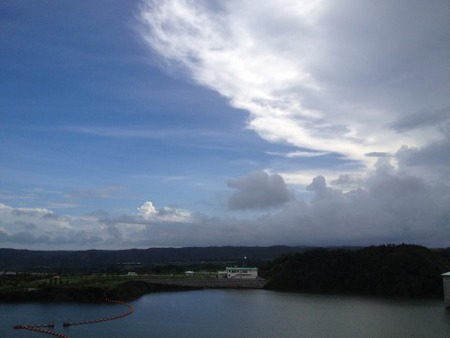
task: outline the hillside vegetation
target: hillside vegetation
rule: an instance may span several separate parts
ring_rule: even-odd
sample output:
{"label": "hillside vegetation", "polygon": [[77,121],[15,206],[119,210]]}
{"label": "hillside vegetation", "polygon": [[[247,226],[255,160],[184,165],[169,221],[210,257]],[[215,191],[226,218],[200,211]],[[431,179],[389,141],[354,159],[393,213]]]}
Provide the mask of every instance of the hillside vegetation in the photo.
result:
{"label": "hillside vegetation", "polygon": [[0,278],[0,302],[11,301],[15,302],[22,301],[34,301],[87,302],[103,302],[106,296],[112,299],[116,299],[124,301],[129,301],[138,298],[146,293],[166,291],[180,291],[192,289],[192,288],[174,285],[165,285],[151,284],[142,279],[136,279],[132,277],[120,276],[93,276],[89,277],[79,276],[67,276],[61,279],[61,283],[50,283],[45,279],[30,279],[30,276],[22,275],[10,276]]}
{"label": "hillside vegetation", "polygon": [[394,296],[415,297],[442,296],[442,273],[450,270],[450,263],[448,259],[449,250],[432,250],[416,245],[384,245],[356,250],[328,249],[318,249],[296,254],[282,256],[271,263],[270,270],[271,278],[266,288],[272,289],[319,293],[335,293],[368,294],[380,296]]}
{"label": "hillside vegetation", "polygon": [[[366,294],[378,296],[427,297],[442,297],[442,273],[450,270],[450,249],[431,250],[418,245],[384,245],[361,248],[327,248],[307,250],[301,247],[270,247],[266,248],[232,247],[188,248],[157,250],[146,250],[54,252],[46,251],[42,252],[6,249],[0,249],[0,260],[5,259],[1,265],[15,268],[17,272],[0,270],[0,301],[55,301],[100,301],[107,294],[117,299],[130,300],[149,292],[176,290],[182,289],[169,286],[157,286],[149,284],[146,280],[150,274],[184,278],[184,270],[197,270],[201,274],[213,274],[232,262],[241,263],[244,252],[249,254],[248,264],[258,267],[260,276],[268,280],[266,288],[276,290],[318,293],[351,294]],[[274,259],[268,258],[280,252],[285,252]],[[136,271],[127,276],[129,269]],[[207,257],[211,261],[202,261]],[[150,264],[155,261],[162,263]],[[169,264],[163,261],[175,262]]]}
{"label": "hillside vegetation", "polygon": [[40,267],[50,269],[73,270],[88,269],[97,270],[106,266],[116,267],[120,265],[126,265],[130,263],[145,266],[160,264],[212,262],[226,262],[241,263],[244,256],[253,261],[262,261],[271,260],[284,254],[304,251],[311,248],[305,247],[273,246],[267,247],[240,247],[227,246],[223,247],[195,247],[173,248],[160,248],[117,250],[57,251],[40,251],[9,249],[0,248],[0,269],[27,270],[35,270]]}

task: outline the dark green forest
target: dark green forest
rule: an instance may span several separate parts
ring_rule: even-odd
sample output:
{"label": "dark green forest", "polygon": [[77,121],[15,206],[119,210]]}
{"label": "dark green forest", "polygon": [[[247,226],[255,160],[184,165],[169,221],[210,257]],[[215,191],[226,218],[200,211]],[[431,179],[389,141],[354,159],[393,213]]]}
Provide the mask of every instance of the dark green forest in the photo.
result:
{"label": "dark green forest", "polygon": [[356,250],[334,249],[317,249],[295,254],[285,255],[273,261],[270,265],[268,272],[270,276],[267,288],[279,290],[321,293],[360,294],[382,296],[421,297],[442,296],[442,273],[450,270],[450,249],[431,250],[420,245],[394,245],[372,246]]}

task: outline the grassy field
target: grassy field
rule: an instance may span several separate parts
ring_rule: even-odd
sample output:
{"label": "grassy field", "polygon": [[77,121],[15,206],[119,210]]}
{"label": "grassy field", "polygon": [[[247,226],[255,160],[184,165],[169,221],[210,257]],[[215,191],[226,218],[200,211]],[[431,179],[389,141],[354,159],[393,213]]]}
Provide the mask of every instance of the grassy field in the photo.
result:
{"label": "grassy field", "polygon": [[[151,285],[146,281],[150,278],[179,279],[192,278],[187,277],[183,274],[135,275],[120,274],[115,275],[79,274],[64,275],[48,274],[12,274],[10,275],[0,275],[0,300],[9,301],[54,301],[97,301],[101,300],[107,295],[116,299],[126,300],[137,298],[143,294],[150,292],[178,290],[180,287],[157,286]],[[206,278],[215,274],[209,273],[197,273],[194,278]]]}

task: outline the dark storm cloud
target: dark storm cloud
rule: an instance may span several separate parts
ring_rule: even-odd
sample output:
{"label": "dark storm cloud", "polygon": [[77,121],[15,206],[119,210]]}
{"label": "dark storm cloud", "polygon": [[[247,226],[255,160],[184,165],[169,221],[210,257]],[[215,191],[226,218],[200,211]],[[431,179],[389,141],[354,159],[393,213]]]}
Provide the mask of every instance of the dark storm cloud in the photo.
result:
{"label": "dark storm cloud", "polygon": [[309,188],[315,192],[315,197],[310,206],[309,215],[317,228],[330,229],[331,233],[336,232],[336,238],[365,238],[373,240],[381,240],[386,242],[411,241],[431,243],[432,241],[446,243],[450,240],[450,235],[437,238],[432,238],[445,233],[450,234],[450,187],[443,184],[436,184],[428,183],[421,178],[407,174],[390,166],[388,161],[380,161],[377,170],[366,178],[364,189],[356,189],[345,193],[340,190],[329,188],[322,177],[316,177]]}
{"label": "dark storm cloud", "polygon": [[402,165],[407,166],[411,166],[434,167],[438,166],[450,169],[450,138],[437,142],[428,145],[421,148],[407,147],[406,146],[400,149],[397,154],[397,157]]}
{"label": "dark storm cloud", "polygon": [[362,179],[361,175],[357,175],[343,174],[344,175],[340,175],[337,179],[331,181],[331,184],[336,187],[343,187],[341,188],[351,187],[355,188],[363,186],[364,182],[363,177]]}
{"label": "dark storm cloud", "polygon": [[263,229],[273,242],[292,244],[327,245],[367,245],[385,243],[397,243],[408,242],[431,246],[450,246],[450,185],[430,183],[416,176],[406,174],[400,170],[394,168],[387,162],[378,164],[378,169],[360,181],[362,187],[346,191],[329,187],[324,176],[317,176],[307,188],[314,194],[309,202],[297,200],[287,203],[281,211],[257,220],[252,224],[248,224],[250,230]]}
{"label": "dark storm cloud", "polygon": [[229,208],[234,210],[267,208],[279,206],[295,198],[292,191],[288,190],[283,178],[277,174],[270,175],[262,171],[259,172],[253,172],[242,177],[228,181],[227,185],[234,190],[229,198],[228,203]]}
{"label": "dark storm cloud", "polygon": [[427,127],[432,126],[436,126],[443,123],[450,123],[450,106],[445,108],[428,112],[424,112],[416,113],[404,116],[396,121],[389,126],[397,131],[404,131],[419,128]]}

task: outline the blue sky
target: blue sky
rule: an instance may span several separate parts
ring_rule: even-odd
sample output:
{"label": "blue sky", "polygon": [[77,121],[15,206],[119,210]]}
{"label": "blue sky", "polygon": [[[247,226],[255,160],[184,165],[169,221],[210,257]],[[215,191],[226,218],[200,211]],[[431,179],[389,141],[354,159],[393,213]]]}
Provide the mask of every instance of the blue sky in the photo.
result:
{"label": "blue sky", "polygon": [[1,1],[0,13],[0,247],[39,249],[117,249],[137,247],[231,245],[358,245],[410,242],[431,246],[450,246],[450,29],[448,1],[412,2],[393,1],[378,3],[367,1],[261,1],[149,1]]}

